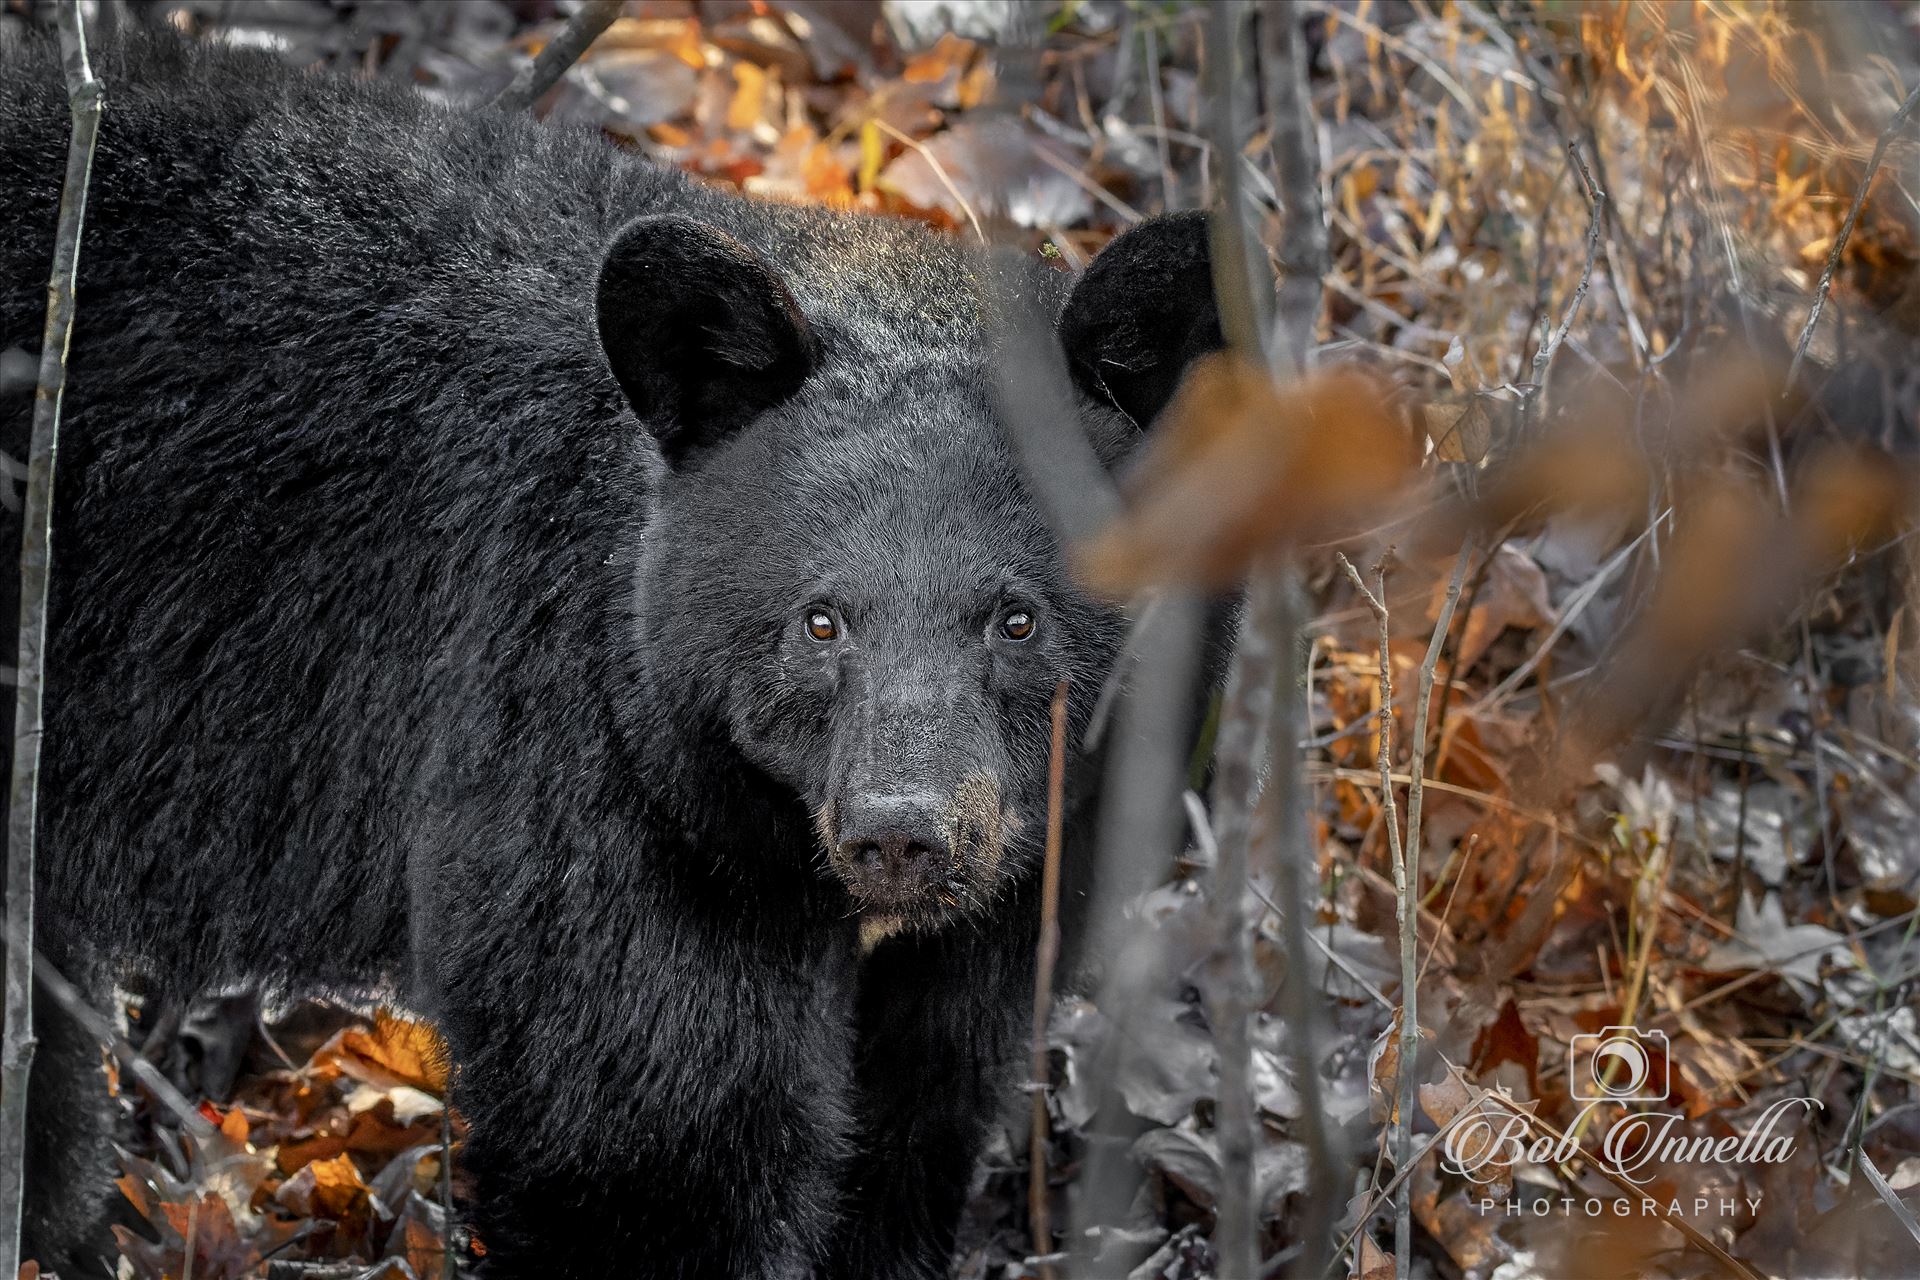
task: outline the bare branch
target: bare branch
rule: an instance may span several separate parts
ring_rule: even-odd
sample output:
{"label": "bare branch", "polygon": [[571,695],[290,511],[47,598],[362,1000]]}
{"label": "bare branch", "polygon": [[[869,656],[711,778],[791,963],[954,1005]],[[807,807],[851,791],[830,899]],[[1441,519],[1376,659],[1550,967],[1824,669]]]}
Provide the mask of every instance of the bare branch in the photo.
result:
{"label": "bare branch", "polygon": [[1523,438],[1529,431],[1545,398],[1553,357],[1565,340],[1589,289],[1605,226],[1606,193],[1597,185],[1580,152],[1578,142],[1567,143],[1569,158],[1581,181],[1582,189],[1590,207],[1584,263],[1574,292],[1570,298],[1558,325],[1548,333],[1532,359],[1532,388],[1527,392],[1521,409]]}
{"label": "bare branch", "polygon": [[0,1277],[18,1273],[24,1186],[28,1091],[34,1044],[32,1025],[34,860],[43,712],[52,501],[60,416],[66,381],[66,364],[73,324],[79,249],[105,91],[89,65],[83,25],[77,4],[58,7],[59,33],[72,125],[58,221],[37,384],[23,518],[15,728],[9,805],[6,886],[6,962],[4,1027],[0,1034]]}
{"label": "bare branch", "polygon": [[[1386,555],[1375,565],[1376,585],[1371,590],[1344,553],[1336,558],[1378,624],[1380,707],[1378,731],[1378,769],[1381,780],[1381,807],[1390,849],[1400,939],[1401,981],[1396,1101],[1397,1120],[1395,1166],[1405,1170],[1412,1161],[1412,1108],[1418,1041],[1417,985],[1418,977],[1417,936],[1415,920],[1418,890],[1411,842],[1403,844],[1399,828],[1392,767],[1394,718],[1390,642],[1390,618],[1386,600]],[[1395,1214],[1396,1274],[1410,1276],[1411,1222],[1410,1192],[1403,1186]],[[1457,597],[1460,573],[1466,558],[1464,550],[1457,564],[1452,588]],[[1442,632],[1437,632],[1428,657],[1436,665]]]}
{"label": "bare branch", "polygon": [[518,71],[512,81],[489,105],[510,112],[526,111],[549,92],[619,15],[623,7],[623,0],[586,0],[561,31],[542,48],[537,56]]}
{"label": "bare branch", "polygon": [[1800,334],[1784,385],[1790,390],[1800,369],[1828,297],[1834,275],[1890,144],[1920,104],[1920,86],[1916,86],[1903,102],[1878,138],[1849,211],[1836,237],[1818,282],[1809,316]]}
{"label": "bare branch", "polygon": [[[1409,983],[1405,962],[1417,949],[1415,904],[1421,899],[1420,867],[1425,760],[1428,746],[1428,720],[1436,671],[1460,596],[1464,573],[1475,547],[1471,539],[1458,552],[1418,679],[1409,771],[1410,779],[1404,845],[1406,866],[1404,899],[1399,908],[1400,944],[1402,953],[1405,1012],[1400,1060],[1398,1104],[1401,1115],[1400,1143],[1395,1169],[1404,1171],[1409,1165],[1415,1076],[1412,1065],[1418,1049],[1418,1025],[1413,1016],[1417,972]],[[1396,1202],[1395,1254],[1398,1274],[1411,1275],[1411,1196],[1409,1183]],[[1384,646],[1386,624],[1383,606],[1382,629]],[[1383,725],[1391,718],[1389,711],[1383,713]]]}
{"label": "bare branch", "polygon": [[[1047,1092],[1050,1075],[1047,1042],[1054,975],[1060,949],[1059,910],[1068,682],[1058,682],[1053,696],[1048,784],[1048,816],[1043,870],[1041,918],[1036,963],[1030,1073],[1031,1109],[1029,1210],[1035,1254],[1045,1257],[1053,1252],[1047,1173],[1049,1126]],[[1043,1280],[1053,1280],[1055,1273],[1051,1264],[1042,1262],[1039,1269]]]}

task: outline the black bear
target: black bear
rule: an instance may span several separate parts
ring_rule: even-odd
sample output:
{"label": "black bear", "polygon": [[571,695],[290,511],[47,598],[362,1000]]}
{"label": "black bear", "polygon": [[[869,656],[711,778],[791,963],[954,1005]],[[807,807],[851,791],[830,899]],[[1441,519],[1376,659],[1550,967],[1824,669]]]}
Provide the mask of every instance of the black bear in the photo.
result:
{"label": "black bear", "polygon": [[[743,201],[648,164],[597,136],[486,110],[456,112],[394,85],[295,72],[257,52],[142,40],[96,54],[111,98],[93,171],[58,485],[39,902],[44,949],[101,998],[130,973],[173,993],[250,980],[288,989],[392,990],[439,1021],[454,1055],[488,1275],[921,1278],[942,1274],[976,1149],[1009,1081],[1030,994],[1051,695],[1066,678],[1075,742],[1124,639],[1124,615],[1078,590],[996,418],[984,299],[1006,263],[909,224]],[[1201,218],[1152,222],[1114,243],[1077,285],[1032,259],[1019,286],[1057,315],[1089,439],[1118,465],[1197,353],[1219,345]],[[0,54],[0,347],[37,348],[69,125],[55,50],[36,39]],[[98,1049],[44,1006],[33,1087],[40,1114],[31,1168],[33,1249],[86,1275],[111,1163],[101,1135],[73,1131],[99,1098]],[[10,449],[23,447],[30,401],[0,405]]]}

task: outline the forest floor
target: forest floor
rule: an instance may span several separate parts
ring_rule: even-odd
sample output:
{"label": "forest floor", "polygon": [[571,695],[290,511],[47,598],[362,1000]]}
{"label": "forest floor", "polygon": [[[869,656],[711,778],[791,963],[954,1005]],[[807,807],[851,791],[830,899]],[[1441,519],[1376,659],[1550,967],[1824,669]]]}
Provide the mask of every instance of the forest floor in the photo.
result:
{"label": "forest floor", "polygon": [[[1920,704],[1910,487],[1920,383],[1915,129],[1878,141],[1920,78],[1920,23],[1912,6],[1508,5],[1307,2],[1308,80],[1333,264],[1318,330],[1321,362],[1360,364],[1384,381],[1433,498],[1300,558],[1311,606],[1305,778],[1316,885],[1312,979],[1326,1006],[1320,1110],[1344,1159],[1337,1276],[1393,1277],[1393,1191],[1410,1190],[1414,1276],[1920,1276]],[[1216,161],[1204,75],[1205,5],[634,3],[536,110],[750,195],[905,217],[1083,263],[1140,216],[1207,204]],[[208,1001],[149,1042],[222,1136],[196,1148],[132,1086],[125,1189],[151,1230],[127,1235],[125,1274],[141,1278],[339,1275],[375,1280],[444,1276],[459,1134],[432,1032],[392,1013]],[[1126,1143],[1143,1180],[1095,1275],[1195,1280],[1215,1274],[1208,1238],[1221,1185],[1217,1059],[1199,973],[1216,947],[1203,840],[1133,910],[1168,975],[1135,994],[1124,1044],[1093,997],[1063,999],[1051,1019],[1048,1177],[1058,1225],[1095,1129]],[[273,2],[155,6],[192,33],[274,45],[293,63],[405,80],[458,105],[489,98],[564,20],[551,5]],[[1258,989],[1252,1079],[1261,1130],[1255,1168],[1264,1253],[1277,1260],[1297,1234],[1311,1154],[1279,996],[1285,967],[1278,912],[1252,921]],[[1623,1185],[1581,1154],[1508,1161],[1481,1145],[1423,1145],[1511,1115],[1527,1142],[1569,1130],[1592,1148],[1651,1113],[1690,1139],[1738,1136],[1768,1118],[1783,1146],[1708,1160],[1667,1149]],[[983,1167],[955,1266],[965,1280],[1034,1278],[1026,1132],[1012,1124]],[[1394,1104],[1402,978],[1393,854],[1423,673],[1430,680],[1422,826],[1412,833],[1422,1049],[1417,1115]],[[1292,194],[1274,168],[1258,85],[1246,84],[1244,171],[1272,246]],[[1335,555],[1384,588],[1394,716],[1382,716],[1380,621]],[[1448,543],[1419,519],[1452,503],[1469,512]],[[1400,1124],[1424,1151],[1402,1181],[1391,1172]],[[1608,1040],[1641,1090],[1622,1105]],[[1540,439],[1522,480],[1499,465]]]}

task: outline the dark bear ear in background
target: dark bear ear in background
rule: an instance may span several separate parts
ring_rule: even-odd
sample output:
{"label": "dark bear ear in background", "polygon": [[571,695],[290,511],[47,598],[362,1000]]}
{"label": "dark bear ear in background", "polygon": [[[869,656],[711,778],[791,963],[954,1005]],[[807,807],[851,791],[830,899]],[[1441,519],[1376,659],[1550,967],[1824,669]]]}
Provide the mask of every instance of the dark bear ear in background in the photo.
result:
{"label": "dark bear ear in background", "polygon": [[813,370],[817,347],[812,331],[779,276],[751,250],[726,234],[682,216],[656,216],[630,222],[615,236],[601,267],[597,289],[597,328],[611,370],[641,421],[656,435],[668,465],[678,465],[698,450],[718,443],[758,414],[794,394]]}
{"label": "dark bear ear in background", "polygon": [[1215,300],[1210,260],[1208,214],[1193,211],[1147,221],[1118,237],[1099,253],[1074,289],[1059,323],[1059,333],[1075,383],[1090,397],[1110,403],[1145,430],[1170,400],[1191,360],[1225,346]]}

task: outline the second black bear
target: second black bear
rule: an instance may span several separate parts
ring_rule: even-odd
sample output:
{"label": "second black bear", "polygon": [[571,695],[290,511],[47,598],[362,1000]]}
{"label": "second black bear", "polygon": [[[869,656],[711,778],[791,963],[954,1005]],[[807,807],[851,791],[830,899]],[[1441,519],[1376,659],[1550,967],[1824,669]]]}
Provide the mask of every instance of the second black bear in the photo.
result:
{"label": "second black bear", "polygon": [[[440,107],[396,86],[291,72],[262,54],[144,42],[99,57],[111,103],[95,163],[59,477],[40,895],[45,948],[100,996],[130,971],[177,993],[240,980],[354,991],[384,983],[439,1020],[454,1054],[490,1276],[898,1280],[941,1275],[981,1135],[1017,1060],[1030,987],[1051,691],[1069,678],[1074,742],[1123,641],[1123,615],[1077,590],[997,422],[982,314],[986,256],[907,224],[744,202],[649,165],[590,134]],[[1115,243],[1076,287],[1034,262],[1023,286],[1059,315],[1086,431],[1118,462],[1167,398],[1190,357],[1220,344],[1200,219],[1151,223]],[[37,347],[68,127],[53,50],[32,42],[0,56],[0,346]],[[35,1073],[36,1131],[31,1248],[85,1275],[110,1174],[104,1134],[75,1131],[100,1097],[97,1049],[46,1010]],[[24,440],[29,405],[0,405],[12,448]]]}

